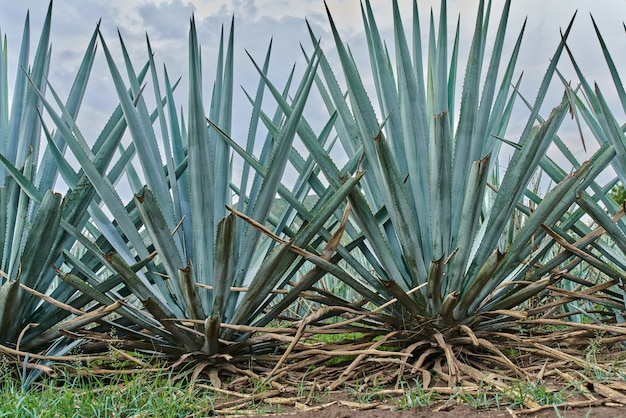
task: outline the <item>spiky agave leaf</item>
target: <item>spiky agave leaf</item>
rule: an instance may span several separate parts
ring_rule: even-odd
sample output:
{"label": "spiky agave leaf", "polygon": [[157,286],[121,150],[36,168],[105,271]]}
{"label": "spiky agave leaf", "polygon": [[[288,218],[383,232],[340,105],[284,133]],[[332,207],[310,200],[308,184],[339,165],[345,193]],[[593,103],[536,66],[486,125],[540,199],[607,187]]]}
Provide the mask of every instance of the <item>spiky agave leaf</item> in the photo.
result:
{"label": "spiky agave leaf", "polygon": [[[66,336],[99,321],[110,311],[109,306],[117,308],[113,301],[95,312],[87,312],[93,299],[77,294],[75,287],[58,279],[52,265],[66,269],[62,255],[76,251],[76,238],[68,228],[84,228],[89,216],[87,211],[94,197],[94,189],[68,165],[56,165],[66,148],[61,134],[48,132],[40,116],[50,62],[50,44],[51,8],[49,8],[33,64],[28,64],[29,23],[25,25],[21,56],[15,85],[13,89],[14,99],[10,114],[7,99],[9,90],[5,70],[1,75],[0,99],[3,116],[0,122],[2,134],[2,204],[0,220],[3,239],[2,270],[9,272],[0,279],[2,283],[1,342],[4,346],[15,347],[19,340],[19,350],[61,357],[81,344],[84,340],[73,341]],[[97,35],[94,31],[65,104],[68,115],[75,118],[80,108],[95,56]],[[60,173],[71,187],[65,197],[50,192]],[[121,112],[111,118],[114,135],[122,135]],[[36,368],[25,377],[24,385],[29,386],[45,369]],[[97,164],[102,167],[111,160],[112,154],[100,153]],[[6,70],[6,42],[2,54],[1,65]],[[46,146],[40,159],[39,150],[42,141]],[[102,136],[97,146],[102,148],[103,140],[108,136]],[[41,137],[42,130],[45,135],[44,142]]]}
{"label": "spiky agave leaf", "polygon": [[[585,189],[578,189],[577,202],[581,207],[611,239],[612,244],[602,239],[577,245],[583,258],[590,257],[595,260],[597,269],[605,271],[609,280],[619,285],[624,282],[626,272],[624,231],[626,231],[626,223],[623,218],[623,208],[616,204],[606,191],[611,189],[610,183],[604,190],[597,185],[593,189],[595,196]],[[595,139],[603,146],[609,145],[614,154],[611,163],[621,184],[626,184],[626,138],[620,124],[602,92],[601,86],[596,83],[593,87],[584,75],[571,50],[567,48],[568,54],[581,83],[581,91],[585,99],[581,100],[576,92],[572,92],[575,109],[590,128]],[[595,20],[591,17],[592,22],[613,82],[613,87],[623,108],[626,103],[626,96],[623,85],[614,61]],[[618,300],[621,305],[626,302],[620,285],[614,288],[616,294],[613,300]],[[614,315],[615,321],[622,322],[620,306]],[[591,235],[590,227],[581,230],[578,236]],[[611,307],[612,312],[616,307]],[[619,293],[623,294],[615,298]]]}
{"label": "spiky agave leaf", "polygon": [[[289,283],[304,262],[303,254],[315,258],[315,248],[331,238],[332,217],[341,217],[340,207],[346,196],[358,183],[360,176],[343,179],[343,187],[331,194],[315,176],[312,159],[304,160],[293,148],[292,143],[302,124],[302,116],[315,75],[317,60],[312,59],[297,89],[293,103],[277,110],[274,124],[270,124],[262,165],[244,149],[241,155],[255,173],[249,194],[238,192],[238,203],[257,224],[265,224],[292,242],[277,245],[256,227],[230,216],[223,216],[231,199],[223,190],[238,189],[230,184],[231,167],[216,163],[220,158],[230,160],[229,123],[232,104],[233,42],[228,40],[224,60],[218,59],[218,73],[209,107],[209,125],[205,116],[201,61],[195,23],[192,19],[189,40],[190,80],[188,129],[181,124],[175,111],[174,96],[166,73],[164,107],[151,114],[146,109],[138,80],[127,55],[123,58],[131,87],[126,86],[102,35],[100,39],[118,94],[123,120],[127,122],[133,143],[123,151],[124,161],[110,169],[120,175],[136,151],[142,172],[132,175],[149,181],[125,208],[113,185],[116,178],[94,165],[96,154],[89,151],[78,127],[65,107],[57,100],[58,113],[42,96],[44,105],[104,206],[111,212],[114,224],[106,218],[100,205],[90,206],[90,214],[98,229],[94,244],[79,231],[72,231],[91,254],[89,264],[68,254],[66,262],[74,267],[72,273],[61,276],[99,304],[107,304],[117,296],[134,296],[145,309],[135,312],[125,305],[119,309],[120,319],[112,322],[102,320],[100,329],[115,325],[118,334],[131,346],[136,346],[138,337],[159,351],[181,350],[209,355],[232,352],[245,345],[247,334],[220,327],[222,322],[234,325],[269,323],[282,312],[276,309],[265,313],[263,308],[273,301],[272,291]],[[306,197],[308,178],[315,185],[320,211],[312,214],[295,196]],[[281,182],[289,160],[300,173],[296,192],[287,190]],[[276,217],[271,213],[278,192],[293,208]],[[149,59],[147,69],[155,86],[160,86],[148,42]],[[263,117],[258,102],[254,104],[251,132]],[[323,143],[328,137],[335,119],[331,119],[320,136]],[[301,290],[293,289],[286,293],[285,299],[294,301]],[[89,270],[104,268],[110,273],[102,277]],[[235,345],[223,345],[220,339],[241,342]],[[160,125],[160,138],[152,125],[156,119]],[[161,138],[166,143],[164,156],[158,145]],[[56,152],[60,167],[64,166],[61,152]],[[232,290],[247,287],[245,296]],[[76,173],[66,167],[67,177],[72,178]],[[267,80],[261,78],[259,91],[263,90]],[[187,320],[193,320],[193,327],[187,327]],[[160,87],[154,87],[155,94],[160,95]],[[139,234],[145,228],[146,236]]]}
{"label": "spiky agave leaf", "polygon": [[[504,4],[491,56],[485,56],[490,9],[480,2],[461,93],[461,106],[455,115],[456,52],[448,62],[446,8],[445,0],[441,4],[439,28],[431,20],[427,72],[421,69],[421,39],[415,1],[414,51],[408,48],[397,0],[393,2],[396,73],[392,70],[368,0],[364,4],[363,16],[377,98],[380,103],[380,117],[370,102],[361,71],[346,47],[329,12],[329,18],[347,88],[347,99],[322,55],[321,67],[325,83],[318,83],[330,112],[337,112],[342,129],[337,131],[345,149],[363,149],[365,173],[361,193],[350,194],[355,223],[366,238],[368,248],[360,247],[364,255],[370,248],[375,256],[368,258],[385,286],[382,293],[388,299],[395,297],[403,308],[426,321],[422,331],[427,334],[459,324],[476,324],[476,316],[505,300],[512,302],[511,292],[497,292],[498,286],[512,278],[530,277],[529,286],[543,278],[532,274],[529,259],[549,263],[549,250],[554,244],[542,227],[556,227],[565,221],[577,226],[569,211],[575,200],[575,189],[589,183],[607,162],[609,149],[594,156],[591,172],[589,163],[570,176],[561,175],[558,186],[539,199],[535,212],[525,214],[522,208],[533,174],[545,166],[557,175],[545,155],[571,105],[571,97],[567,93],[548,119],[536,125],[549,86],[556,73],[556,63],[563,50],[571,25],[566,29],[547,70],[507,170],[500,184],[489,186],[487,173],[497,164],[501,138],[505,135],[516,93],[511,84],[523,32],[522,28],[508,61],[503,52],[510,2]],[[323,153],[307,143],[321,167],[326,167]],[[518,230],[511,229],[512,218],[523,213],[523,222]],[[495,199],[485,205],[490,186],[498,188]],[[538,288],[516,301],[519,305],[538,292]],[[427,286],[409,296],[408,291],[428,282]],[[498,71],[503,62],[507,65],[503,76]],[[397,314],[403,311],[391,305],[390,310]],[[515,231],[507,240],[502,233]],[[521,294],[525,286],[514,287]],[[518,305],[501,303],[511,309]]]}
{"label": "spiky agave leaf", "polygon": [[[14,345],[22,332],[21,348],[27,350],[47,350],[51,354],[61,354],[76,345],[63,338],[53,344],[59,335],[47,332],[53,327],[69,329],[73,327],[65,320],[77,312],[69,312],[62,306],[69,306],[76,293],[73,287],[58,281],[51,264],[62,265],[63,252],[72,249],[76,240],[64,228],[69,222],[82,228],[87,218],[87,209],[93,197],[92,189],[76,186],[64,198],[49,191],[60,172],[54,161],[64,150],[62,138],[44,129],[48,145],[40,158],[42,95],[46,88],[50,46],[51,4],[46,17],[33,63],[29,63],[30,24],[28,17],[25,25],[16,80],[13,90],[14,99],[10,111],[8,106],[7,57],[5,42],[1,56],[0,106],[3,115],[0,119],[0,130],[2,134],[2,203],[0,221],[3,234],[2,271],[6,272],[1,279],[3,288],[14,297],[3,299],[2,326],[2,344]],[[96,36],[94,32],[74,81],[66,103],[68,114],[75,118],[80,108],[95,55]],[[73,176],[72,186],[78,181],[77,173],[66,166],[60,168],[68,176]],[[42,295],[55,303],[42,303]],[[28,324],[39,324],[29,328]]]}

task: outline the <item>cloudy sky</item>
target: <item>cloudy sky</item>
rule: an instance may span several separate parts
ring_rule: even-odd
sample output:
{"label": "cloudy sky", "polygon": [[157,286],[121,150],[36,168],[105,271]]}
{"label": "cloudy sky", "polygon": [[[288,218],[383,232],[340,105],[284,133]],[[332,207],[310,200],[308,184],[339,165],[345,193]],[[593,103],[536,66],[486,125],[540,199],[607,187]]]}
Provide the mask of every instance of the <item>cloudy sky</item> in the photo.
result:
{"label": "cloudy sky", "polygon": [[[50,81],[62,96],[66,96],[83,53],[98,20],[102,20],[101,29],[110,48],[119,56],[119,44],[116,34],[119,29],[138,68],[146,59],[145,35],[148,34],[157,60],[166,63],[171,77],[187,76],[187,41],[190,16],[195,15],[204,56],[203,63],[208,74],[214,68],[209,63],[214,59],[221,25],[229,26],[231,18],[235,17],[236,67],[236,83],[254,92],[257,79],[253,67],[243,51],[248,50],[255,59],[262,61],[271,38],[274,44],[270,76],[279,86],[294,63],[303,68],[300,42],[310,51],[311,45],[306,28],[305,17],[311,23],[327,52],[333,52],[328,22],[322,1],[314,0],[55,0],[53,8],[52,61]],[[600,26],[619,69],[626,71],[626,40],[623,25],[626,14],[626,0],[513,0],[509,28],[509,41],[514,42],[524,20],[529,19],[517,74],[524,70],[525,83],[522,89],[531,99],[560,39],[559,30],[566,27],[574,13],[578,13],[569,42],[590,80],[599,81],[606,91],[612,86],[590,20],[591,13]],[[0,1],[0,30],[8,39],[10,80],[14,76],[25,15],[30,10],[33,44],[38,37],[48,4],[47,0]],[[116,103],[114,90],[100,51],[78,124],[89,134],[97,134]],[[327,0],[328,5],[345,40],[350,44],[356,57],[366,59],[358,0]],[[460,13],[462,39],[461,54],[466,54],[476,12],[477,0],[450,0],[448,15],[452,29]],[[381,30],[391,30],[390,0],[372,0]],[[426,25],[430,7],[438,17],[439,1],[419,0],[423,29]],[[235,112],[235,118],[243,117],[247,124],[249,108],[240,90],[236,99],[241,101]],[[575,78],[567,61],[563,60],[560,68],[567,77]],[[410,18],[411,0],[400,0],[400,5]],[[504,0],[494,0],[494,17],[498,18]],[[553,105],[559,101],[563,90],[556,89],[555,98],[548,104]],[[495,30],[497,19],[493,19],[491,31]],[[186,98],[184,94],[178,102],[184,105]],[[246,136],[244,130],[233,135]],[[613,104],[618,103],[609,92]],[[390,33],[386,39],[393,43]]]}

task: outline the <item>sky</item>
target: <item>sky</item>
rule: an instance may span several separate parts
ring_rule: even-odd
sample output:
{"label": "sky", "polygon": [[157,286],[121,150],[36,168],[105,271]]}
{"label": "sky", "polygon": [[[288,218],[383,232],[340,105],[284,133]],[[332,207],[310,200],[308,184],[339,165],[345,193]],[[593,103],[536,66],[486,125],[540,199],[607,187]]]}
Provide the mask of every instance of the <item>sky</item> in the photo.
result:
{"label": "sky", "polygon": [[[137,68],[145,62],[147,55],[145,38],[148,34],[157,62],[166,62],[170,77],[182,76],[184,85],[187,74],[187,43],[190,16],[194,16],[197,23],[207,81],[212,79],[212,66],[222,25],[228,29],[233,16],[235,20],[235,84],[254,92],[258,78],[245,50],[261,63],[269,43],[273,38],[273,50],[269,78],[281,86],[293,64],[301,71],[304,67],[300,44],[308,51],[312,50],[305,19],[311,24],[327,54],[332,55],[333,45],[323,1],[316,0],[54,0],[53,13],[51,85],[65,98],[69,92],[69,87],[97,22],[101,19],[101,30],[109,47],[117,58],[121,56],[117,34],[119,30]],[[590,13],[597,21],[619,69],[626,71],[626,40],[623,23],[626,17],[626,0],[513,0],[508,28],[509,50],[524,22],[528,21],[516,77],[524,70],[522,92],[532,99],[552,55],[560,40],[560,29],[565,28],[576,11],[577,15],[569,43],[589,81],[598,81],[615,107],[619,105],[611,90],[612,85],[591,22]],[[1,0],[0,5],[0,32],[7,37],[9,54],[9,86],[16,71],[16,63],[26,12],[30,10],[33,45],[37,39],[48,5],[48,0],[29,0],[13,1]],[[87,95],[79,117],[79,126],[88,135],[96,136],[117,103],[114,89],[100,48]],[[357,61],[362,60],[365,72],[369,71],[364,41],[359,0],[327,0],[328,6],[344,39],[351,47]],[[461,59],[468,52],[478,0],[448,0],[448,20],[453,31],[459,14],[461,25]],[[244,141],[250,108],[241,90],[236,90],[233,137]],[[371,0],[379,27],[393,46],[391,0]],[[419,0],[422,28],[426,27],[431,6],[436,19],[439,13],[439,0]],[[406,18],[405,29],[409,27],[412,1],[398,0]],[[503,0],[494,0],[492,32],[496,29]],[[567,60],[562,60],[558,68],[576,84],[576,80]],[[557,105],[563,89],[555,85],[554,97],[548,100],[548,106]],[[307,109],[313,120],[319,118],[321,125],[325,122],[321,109]],[[187,99],[183,86],[178,103],[184,105]],[[582,152],[579,141],[572,141],[572,148]],[[623,124],[624,115],[621,110],[617,114]]]}

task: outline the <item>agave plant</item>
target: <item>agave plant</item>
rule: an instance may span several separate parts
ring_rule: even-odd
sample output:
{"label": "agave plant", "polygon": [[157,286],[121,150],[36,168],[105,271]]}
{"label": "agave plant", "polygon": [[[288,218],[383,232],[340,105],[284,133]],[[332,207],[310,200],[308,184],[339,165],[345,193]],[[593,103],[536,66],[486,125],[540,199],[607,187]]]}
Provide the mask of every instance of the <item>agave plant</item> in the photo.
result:
{"label": "agave plant", "polygon": [[[121,149],[123,158],[108,171],[98,166],[98,154],[90,149],[74,119],[50,87],[55,103],[38,96],[98,197],[90,207],[93,240],[77,230],[78,239],[87,249],[89,263],[66,252],[64,261],[73,268],[58,274],[98,306],[108,306],[122,298],[127,301],[116,312],[117,317],[99,321],[100,326],[79,334],[107,344],[114,338],[118,346],[177,356],[198,355],[214,363],[233,356],[265,353],[283,342],[253,335],[260,327],[278,319],[284,309],[277,307],[296,300],[302,289],[290,286],[306,261],[326,266],[342,231],[342,204],[360,179],[360,174],[345,179],[342,186],[329,194],[315,177],[312,159],[304,160],[292,146],[315,74],[317,59],[311,61],[287,110],[278,108],[259,159],[252,155],[258,125],[265,115],[261,110],[265,82],[262,77],[255,97],[246,149],[236,148],[244,160],[244,173],[252,169],[251,184],[245,173],[239,184],[232,183],[231,146],[236,146],[230,137],[233,92],[233,27],[227,42],[222,35],[208,116],[205,111],[200,50],[193,18],[189,34],[189,95],[187,123],[178,116],[173,87],[165,70],[164,99],[149,40],[147,68],[158,104],[155,112],[149,113],[141,86],[142,73],[136,74],[120,35],[129,86],[126,85],[103,37],[99,38],[120,100],[120,110],[133,142],[124,148],[118,135],[108,145]],[[123,170],[136,196],[125,207],[114,184]],[[301,173],[293,192],[280,183],[288,161]],[[57,152],[57,164],[65,168],[66,180],[72,188],[74,175],[61,152]],[[317,193],[315,206],[309,210],[301,201],[312,189]],[[321,144],[326,143],[333,118],[316,139]],[[288,205],[278,216],[272,212],[278,197]],[[118,126],[108,125],[104,130],[111,138]],[[326,271],[315,270],[308,275],[321,277]],[[263,72],[267,71],[270,53],[268,49]],[[228,213],[229,208],[246,222]],[[140,164],[128,164],[135,156]],[[283,302],[275,305],[278,292]],[[281,101],[288,95],[290,80]],[[113,221],[104,213],[106,207]]]}
{"label": "agave plant", "polygon": [[[476,344],[475,332],[500,329],[527,315],[518,308],[567,275],[576,264],[572,252],[565,251],[553,259],[557,236],[580,224],[582,212],[573,210],[577,197],[610,162],[615,152],[611,146],[603,146],[587,163],[575,164],[576,170],[567,174],[545,155],[549,145],[555,142],[565,153],[569,153],[557,136],[561,123],[574,104],[570,89],[544,121],[538,112],[545,103],[547,90],[554,77],[571,25],[563,32],[563,41],[557,46],[518,140],[506,139],[519,84],[512,81],[524,30],[520,31],[508,60],[503,54],[510,2],[504,4],[490,56],[486,55],[491,6],[480,1],[458,108],[456,96],[459,49],[458,28],[451,53],[448,49],[447,3],[442,0],[438,27],[431,12],[427,41],[423,42],[417,1],[413,3],[413,40],[409,46],[397,0],[393,2],[395,71],[389,51],[383,42],[369,1],[363,2],[362,13],[379,113],[374,110],[359,66],[342,40],[329,11],[330,22],[348,93],[343,92],[324,54],[320,59],[321,78],[316,81],[330,113],[338,115],[336,130],[344,150],[350,155],[362,153],[361,169],[366,171],[359,188],[348,195],[355,227],[365,239],[357,247],[375,274],[359,269],[359,282],[382,297],[384,305],[376,303],[371,308],[382,323],[404,331],[408,341],[428,346],[432,343],[447,351],[446,339]],[[311,140],[305,142],[332,187],[338,187],[339,170],[328,162],[328,155]],[[498,185],[488,183],[489,175],[498,164],[498,154],[504,144],[514,152]],[[531,181],[540,169],[558,184],[541,197],[533,193]],[[422,68],[424,54],[428,65]]]}
{"label": "agave plant", "polygon": [[[594,231],[589,228],[584,229],[578,234],[582,237],[590,234],[605,231],[610,240],[601,239],[597,241],[577,246],[581,256],[605,274],[608,279],[604,284],[610,297],[610,308],[617,322],[624,322],[623,313],[626,303],[623,290],[623,285],[626,273],[626,265],[623,254],[626,249],[624,213],[623,205],[618,205],[609,191],[613,191],[613,186],[618,183],[623,184],[626,179],[626,138],[622,129],[598,84],[593,89],[577,63],[572,52],[568,46],[567,51],[581,84],[580,94],[575,96],[576,107],[601,146],[610,146],[615,156],[610,163],[617,176],[602,187],[596,184],[591,192],[580,190],[577,194],[577,204],[597,223],[598,229]],[[592,22],[613,81],[614,88],[623,109],[626,109],[626,93],[613,59],[595,21],[592,16]],[[589,311],[595,309],[589,305]],[[587,311],[581,312],[589,316]],[[582,95],[584,100],[578,97]]]}
{"label": "agave plant", "polygon": [[[87,187],[73,189],[64,197],[52,191],[59,173],[53,155],[64,147],[62,139],[58,134],[51,135],[40,119],[41,101],[35,90],[44,91],[50,62],[50,47],[51,7],[49,7],[33,61],[29,64],[30,21],[28,15],[25,23],[11,108],[8,101],[7,48],[6,37],[0,53],[0,157],[2,162],[0,178],[2,182],[0,189],[1,203],[0,228],[2,233],[0,292],[0,343],[4,346],[36,352],[43,351],[56,355],[69,351],[75,344],[67,340],[60,344],[61,329],[72,330],[82,327],[105,315],[108,310],[104,308],[89,312],[76,308],[67,308],[76,293],[74,288],[57,280],[51,264],[62,264],[62,252],[73,250],[76,241],[67,225],[80,229],[86,220],[87,210],[94,192]],[[94,32],[65,105],[69,115],[77,117],[95,55],[96,36]],[[47,147],[40,153],[43,133],[48,138]],[[44,323],[47,318],[58,318],[55,322]]]}
{"label": "agave plant", "polygon": [[[427,358],[433,343],[444,352],[449,364],[450,383],[454,383],[454,355],[448,343],[479,346],[503,357],[483,336],[487,332],[518,324],[518,318],[543,313],[539,307],[521,312],[520,307],[559,281],[594,286],[574,275],[583,262],[612,277],[623,278],[623,262],[614,267],[581,250],[591,244],[600,255],[617,261],[616,252],[582,221],[586,209],[609,231],[608,215],[597,212],[607,192],[593,180],[621,152],[623,133],[611,118],[602,118],[603,102],[597,93],[590,113],[570,88],[545,120],[539,115],[571,25],[556,50],[518,140],[506,139],[520,81],[512,86],[523,28],[507,61],[503,56],[510,1],[505,2],[490,57],[485,56],[491,7],[480,2],[458,109],[456,103],[459,31],[449,60],[446,1],[442,0],[439,26],[430,17],[426,71],[422,67],[422,38],[417,0],[413,5],[413,46],[409,47],[397,1],[393,1],[396,71],[377,26],[368,0],[362,10],[379,113],[375,111],[355,62],[328,13],[347,91],[346,95],[312,33],[315,51],[290,101],[291,77],[282,91],[266,78],[271,47],[258,71],[260,79],[255,96],[249,95],[252,115],[245,147],[232,138],[234,27],[226,42],[222,33],[210,103],[205,107],[200,47],[193,19],[189,34],[189,90],[186,120],[178,114],[174,87],[166,70],[160,80],[149,41],[147,65],[136,72],[120,35],[127,82],[97,28],[69,99],[65,105],[44,77],[48,47],[42,46],[30,73],[20,77],[27,117],[8,116],[8,100],[2,101],[3,135],[12,139],[11,129],[27,133],[15,153],[8,147],[1,158],[10,175],[0,197],[6,203],[5,242],[2,265],[7,277],[0,289],[0,331],[7,342],[31,349],[44,347],[60,335],[97,341],[83,350],[105,349],[110,345],[185,358],[191,355],[203,358],[202,366],[271,353],[286,340],[258,333],[263,326],[289,319],[285,310],[306,291],[318,292],[310,298],[343,312],[365,307],[358,321],[364,331],[405,344],[422,347]],[[75,121],[98,38],[104,52],[120,104],[92,146]],[[562,120],[576,106],[603,145],[590,161],[580,164],[557,136]],[[302,116],[314,82],[330,113],[329,121],[317,134]],[[314,286],[329,272],[358,295],[353,299]],[[502,145],[512,148],[512,158],[501,180],[491,181]],[[568,174],[544,154],[555,143],[576,169]],[[531,184],[537,171],[545,174],[557,185],[540,197]],[[28,297],[31,304],[16,304],[20,284],[50,296]],[[36,176],[34,161],[38,161],[38,126],[42,126],[48,144]],[[70,189],[66,198],[48,192],[58,172]],[[124,175],[135,196],[125,205],[116,186]],[[339,169],[330,156],[337,143],[351,158]],[[54,134],[41,124],[35,105],[43,107],[57,128]],[[155,110],[149,111],[142,84],[146,75],[154,91]],[[281,183],[288,163],[299,173],[291,190]],[[261,109],[267,90],[278,105],[272,118]],[[253,155],[260,123],[268,130],[259,157]],[[234,180],[232,159],[241,158],[244,175]],[[311,154],[304,157],[292,147],[297,135]],[[78,172],[69,165],[68,152],[81,164]],[[615,307],[619,296],[615,291],[606,306]],[[31,321],[40,324],[18,336]],[[7,320],[19,310],[20,323]],[[62,281],[55,280],[51,263]],[[30,286],[22,277],[37,280]],[[122,141],[127,131],[132,142]]]}

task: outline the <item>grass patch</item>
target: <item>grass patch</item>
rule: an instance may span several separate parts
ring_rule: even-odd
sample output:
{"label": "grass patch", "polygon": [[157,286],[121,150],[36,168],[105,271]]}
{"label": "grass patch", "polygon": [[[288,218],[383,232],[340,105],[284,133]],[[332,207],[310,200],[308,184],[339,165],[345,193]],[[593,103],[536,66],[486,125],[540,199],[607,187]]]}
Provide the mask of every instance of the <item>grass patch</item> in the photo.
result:
{"label": "grass patch", "polygon": [[5,364],[0,369],[0,416],[39,417],[101,417],[124,416],[145,417],[149,416],[176,417],[212,411],[215,397],[204,391],[195,390],[185,381],[175,381],[167,373],[157,374],[139,373],[102,376],[89,375],[73,376],[63,376],[53,379],[46,378],[36,383],[28,390],[23,390],[21,382],[11,376]]}
{"label": "grass patch", "polygon": [[401,382],[401,387],[403,390],[403,395],[398,398],[398,409],[410,409],[416,407],[427,407],[432,405],[436,401],[440,399],[437,393],[430,389],[425,389],[417,379],[414,379],[414,384],[410,385],[406,382]]}

